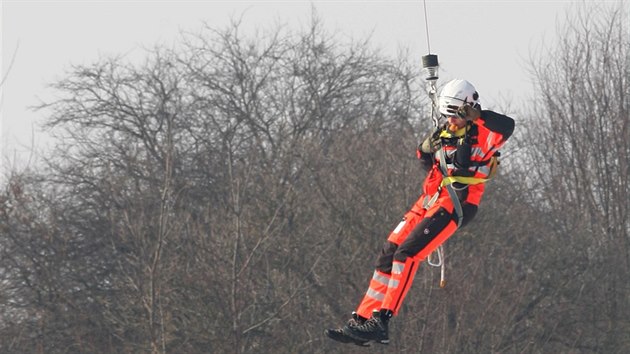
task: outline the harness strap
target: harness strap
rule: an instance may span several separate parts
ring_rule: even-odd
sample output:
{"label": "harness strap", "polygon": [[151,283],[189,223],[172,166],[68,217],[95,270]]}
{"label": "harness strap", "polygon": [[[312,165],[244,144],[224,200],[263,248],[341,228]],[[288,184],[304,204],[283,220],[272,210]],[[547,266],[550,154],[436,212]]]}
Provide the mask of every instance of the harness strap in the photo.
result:
{"label": "harness strap", "polygon": [[444,177],[441,183],[441,186],[448,186],[454,183],[459,183],[467,185],[474,185],[484,183],[488,181],[488,179],[486,178],[473,177],[457,176],[446,176],[448,177]]}
{"label": "harness strap", "polygon": [[[431,266],[436,267],[440,267],[440,288],[444,288],[446,284],[445,275],[445,265],[443,245],[441,245],[433,252],[437,254],[438,261],[433,263],[432,258],[433,253],[427,257],[427,263]],[[442,186],[440,187],[437,192],[430,197],[426,196],[423,201],[423,208],[427,210],[436,202],[440,194]]]}
{"label": "harness strap", "polygon": [[[444,179],[442,183],[446,188],[453,205],[458,217],[457,224],[458,228],[460,227],[463,220],[463,212],[461,204],[454,189],[453,190],[452,182],[450,183],[444,184]],[[440,163],[440,168],[443,176],[448,176],[448,169],[446,163],[446,158],[445,153],[443,148],[441,147],[438,151]]]}
{"label": "harness strap", "polygon": [[[445,187],[448,193],[458,217],[457,224],[458,229],[461,225],[463,220],[463,212],[461,204],[454,189],[451,182],[451,184],[446,184]],[[442,245],[437,247],[438,263],[441,269],[440,286],[441,288],[445,287],[446,283],[445,276],[445,270],[444,253]],[[445,153],[443,147],[441,147],[437,152],[439,156],[440,164],[440,169],[443,176],[448,176],[448,171]],[[429,264],[431,264],[430,257],[429,255]],[[439,196],[439,191],[435,194]]]}
{"label": "harness strap", "polygon": [[429,198],[429,196],[426,196],[423,201],[423,208],[427,210],[436,202],[439,196],[440,192],[439,190],[435,193]]}
{"label": "harness strap", "polygon": [[450,185],[454,183],[458,183],[466,185],[472,185],[484,183],[490,180],[496,173],[497,167],[499,163],[497,157],[494,155],[491,159],[486,162],[489,167],[490,165],[490,171],[487,178],[464,176],[448,176],[444,177],[441,183],[441,186],[446,186]]}

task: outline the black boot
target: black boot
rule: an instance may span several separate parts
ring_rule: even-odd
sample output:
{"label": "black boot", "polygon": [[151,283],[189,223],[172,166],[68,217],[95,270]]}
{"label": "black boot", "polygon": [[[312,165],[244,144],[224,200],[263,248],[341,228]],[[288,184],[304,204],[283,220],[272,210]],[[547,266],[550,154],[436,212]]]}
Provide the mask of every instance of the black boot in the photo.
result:
{"label": "black boot", "polygon": [[345,326],[343,329],[344,334],[358,341],[374,341],[381,344],[389,344],[388,329],[388,322],[392,315],[392,312],[388,310],[374,310],[371,318],[366,321],[362,324],[357,326]]}
{"label": "black boot", "polygon": [[349,327],[354,327],[359,326],[365,323],[366,319],[360,316],[356,312],[352,312],[352,317],[349,319],[347,324],[343,328],[327,329],[325,330],[325,334],[330,338],[337,341],[344,343],[352,343],[361,346],[369,346],[368,341],[358,340],[345,334],[344,332],[344,328]]}

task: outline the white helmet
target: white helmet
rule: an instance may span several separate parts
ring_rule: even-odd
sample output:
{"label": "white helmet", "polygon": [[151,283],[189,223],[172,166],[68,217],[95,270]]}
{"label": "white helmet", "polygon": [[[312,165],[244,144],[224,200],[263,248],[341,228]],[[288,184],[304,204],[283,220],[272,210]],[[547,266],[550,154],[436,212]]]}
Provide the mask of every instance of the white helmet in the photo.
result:
{"label": "white helmet", "polygon": [[479,106],[478,100],[479,96],[474,86],[468,81],[460,79],[455,79],[448,82],[442,89],[438,98],[438,108],[440,113],[446,116],[451,116],[456,114],[458,108],[466,104],[478,108]]}

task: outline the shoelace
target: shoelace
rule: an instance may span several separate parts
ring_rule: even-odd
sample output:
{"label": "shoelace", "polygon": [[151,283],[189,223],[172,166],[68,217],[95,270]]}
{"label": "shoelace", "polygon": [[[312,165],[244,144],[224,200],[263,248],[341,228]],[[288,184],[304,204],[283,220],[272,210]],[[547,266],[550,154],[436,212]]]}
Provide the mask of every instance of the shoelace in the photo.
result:
{"label": "shoelace", "polygon": [[347,325],[350,327],[355,327],[360,325],[360,324],[356,319],[352,318],[349,320],[348,321]]}
{"label": "shoelace", "polygon": [[361,320],[359,316],[355,311],[354,313],[353,311],[352,316],[348,321],[348,326],[352,327],[356,327],[363,324],[365,321],[366,320]]}
{"label": "shoelace", "polygon": [[379,329],[379,323],[378,325],[379,320],[375,318],[371,318],[367,320],[361,325],[356,327],[356,330],[363,332],[371,332],[373,328],[374,329]]}

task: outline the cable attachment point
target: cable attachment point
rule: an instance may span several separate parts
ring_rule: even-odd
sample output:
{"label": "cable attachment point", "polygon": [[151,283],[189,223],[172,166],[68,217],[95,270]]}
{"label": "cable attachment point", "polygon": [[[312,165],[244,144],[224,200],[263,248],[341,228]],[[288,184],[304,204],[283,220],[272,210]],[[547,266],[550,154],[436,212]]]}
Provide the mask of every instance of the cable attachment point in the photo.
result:
{"label": "cable attachment point", "polygon": [[439,69],[438,56],[435,54],[427,54],[422,57],[422,66],[425,71],[427,75],[425,79],[428,81],[434,81],[438,80],[438,67]]}

